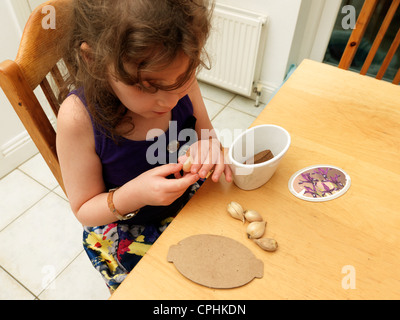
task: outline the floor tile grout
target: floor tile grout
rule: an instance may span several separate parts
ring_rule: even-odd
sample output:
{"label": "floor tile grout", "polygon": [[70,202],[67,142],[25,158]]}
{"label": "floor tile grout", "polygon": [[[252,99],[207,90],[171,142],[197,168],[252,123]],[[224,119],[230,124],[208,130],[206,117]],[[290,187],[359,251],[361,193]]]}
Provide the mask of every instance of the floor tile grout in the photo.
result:
{"label": "floor tile grout", "polygon": [[206,98],[204,99],[207,99],[211,101],[215,102],[222,105],[224,107],[216,113],[212,119],[209,119],[212,121],[227,108],[230,103],[238,96],[236,95],[235,95],[225,104],[223,104],[217,101]]}
{"label": "floor tile grout", "polygon": [[43,290],[38,294],[36,298],[39,300],[41,300],[40,296],[55,282],[56,282],[59,277],[62,276],[63,272],[65,272],[68,267],[75,261],[76,261],[79,256],[84,251],[83,247],[82,250],[66,265],[57,275],[48,285],[45,289],[44,287]]}
{"label": "floor tile grout", "polygon": [[32,292],[17,278],[6,269],[2,266],[0,264],[0,269],[1,269],[10,277],[15,281],[24,289],[36,299],[38,299],[38,297]]}
{"label": "floor tile grout", "polygon": [[[24,174],[28,177],[35,181],[35,182],[39,184],[43,187],[50,191],[52,191],[59,186],[58,185],[58,184],[52,189],[47,186],[33,177],[28,173],[24,171],[24,170],[20,168],[21,166],[22,165],[18,166],[19,167],[14,170],[18,170]],[[37,155],[36,153],[35,157]]]}
{"label": "floor tile grout", "polygon": [[[27,212],[30,210],[41,201],[51,193],[52,191],[47,188],[45,188],[49,191],[45,194],[25,210],[22,212],[11,221],[5,226],[1,229],[0,230],[1,233],[3,231],[12,224],[21,217]],[[35,182],[37,182],[36,179]],[[19,169],[14,169],[17,170]]]}

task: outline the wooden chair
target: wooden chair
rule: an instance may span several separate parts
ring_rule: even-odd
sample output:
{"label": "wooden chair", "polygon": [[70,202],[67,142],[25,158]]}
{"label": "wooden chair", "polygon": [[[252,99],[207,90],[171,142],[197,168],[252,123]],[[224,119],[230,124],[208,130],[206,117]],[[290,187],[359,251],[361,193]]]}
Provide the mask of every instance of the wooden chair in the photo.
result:
{"label": "wooden chair", "polygon": [[[57,64],[60,60],[66,44],[65,37],[65,31],[69,26],[70,16],[72,12],[71,0],[51,0],[36,8],[30,17],[25,27],[15,61],[7,60],[0,64],[0,85],[41,154],[61,187],[65,191],[56,150],[56,133],[34,92],[37,87],[41,87],[56,117],[59,109],[59,104],[56,96],[58,91],[64,83],[64,79]],[[54,29],[46,29],[42,27],[42,21],[46,16],[41,9],[46,5],[52,5],[55,9],[56,24]],[[58,88],[53,88],[52,81]]]}
{"label": "wooden chair", "polygon": [[[356,27],[353,31],[351,35],[339,64],[339,68],[345,69],[349,69],[370,21],[379,0],[365,0],[365,1],[356,23]],[[359,74],[366,74],[374,58],[385,35],[400,3],[400,0],[393,0],[387,13],[363,65]],[[377,79],[382,79],[400,44],[400,27],[376,76]],[[395,76],[392,83],[398,85],[400,82],[400,67]]]}

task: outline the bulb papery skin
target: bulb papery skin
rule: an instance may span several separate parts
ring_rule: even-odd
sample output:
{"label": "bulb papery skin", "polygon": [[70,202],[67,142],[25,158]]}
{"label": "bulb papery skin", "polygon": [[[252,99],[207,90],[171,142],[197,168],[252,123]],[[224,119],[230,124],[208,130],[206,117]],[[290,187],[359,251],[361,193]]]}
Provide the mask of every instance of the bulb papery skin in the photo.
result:
{"label": "bulb papery skin", "polygon": [[241,220],[243,223],[245,220],[244,215],[244,211],[242,207],[239,203],[233,201],[229,203],[227,207],[227,210],[232,217],[236,219]]}
{"label": "bulb papery skin", "polygon": [[261,248],[266,251],[273,252],[277,250],[278,246],[278,244],[275,239],[267,238],[262,238],[260,239],[254,239],[253,241]]}
{"label": "bulb papery skin", "polygon": [[262,216],[256,211],[254,210],[246,210],[244,214],[247,221],[250,222],[254,222],[259,221],[257,222],[262,222],[263,220]]}
{"label": "bulb papery skin", "polygon": [[266,222],[262,221],[263,222],[252,222],[248,225],[247,230],[247,232],[248,238],[252,239],[256,239],[260,238],[264,235],[266,226]]}

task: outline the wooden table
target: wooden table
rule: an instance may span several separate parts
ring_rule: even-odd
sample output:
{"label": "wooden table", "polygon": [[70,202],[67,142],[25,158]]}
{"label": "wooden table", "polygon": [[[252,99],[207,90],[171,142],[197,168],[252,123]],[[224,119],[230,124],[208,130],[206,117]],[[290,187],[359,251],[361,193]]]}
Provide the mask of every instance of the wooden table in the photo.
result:
{"label": "wooden table", "polygon": [[[305,60],[255,121],[253,125],[269,123],[282,126],[291,133],[292,145],[271,180],[261,188],[251,191],[242,191],[233,184],[207,182],[172,223],[110,299],[400,299],[400,87],[392,84],[316,62]],[[212,289],[198,285],[183,277],[166,258],[169,247],[189,236],[198,234],[213,234],[227,236],[244,244],[260,259],[264,260],[264,277],[239,288],[226,290]],[[330,164],[341,168],[350,175],[352,183],[346,194],[334,200],[318,203],[309,202],[296,198],[289,192],[288,181],[295,172],[305,167],[318,164]],[[228,215],[225,205],[233,200],[248,208],[259,211],[268,222],[266,236],[275,238],[280,245],[275,253],[264,252],[246,237],[245,226]]]}

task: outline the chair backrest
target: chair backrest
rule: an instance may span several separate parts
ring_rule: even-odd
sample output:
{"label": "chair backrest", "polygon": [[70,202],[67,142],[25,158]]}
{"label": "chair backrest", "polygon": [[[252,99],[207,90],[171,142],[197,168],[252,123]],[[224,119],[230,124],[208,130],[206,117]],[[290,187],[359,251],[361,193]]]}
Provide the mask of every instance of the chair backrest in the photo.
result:
{"label": "chair backrest", "polygon": [[[379,1],[380,0],[365,0],[364,4],[357,20],[355,28],[351,35],[339,64],[339,68],[345,69],[349,69],[370,21]],[[365,75],[370,67],[373,60],[389,27],[398,8],[400,3],[400,0],[393,0],[373,43],[365,60],[360,72],[361,74]],[[386,72],[400,44],[400,27],[397,33],[376,76],[377,79],[382,79]],[[400,84],[400,67],[393,79],[393,84]]]}
{"label": "chair backrest", "polygon": [[[17,56],[14,61],[6,60],[0,64],[0,85],[32,139],[60,185],[65,191],[56,150],[56,133],[34,92],[37,87],[41,87],[56,117],[60,106],[55,94],[64,83],[64,79],[57,64],[61,59],[66,43],[65,35],[70,22],[70,17],[72,13],[72,0],[51,0],[36,8],[31,15],[25,27],[21,40]],[[46,9],[42,11],[43,7],[51,5],[55,12],[55,29],[44,28],[42,23],[46,16]],[[58,88],[49,83],[54,83]]]}

